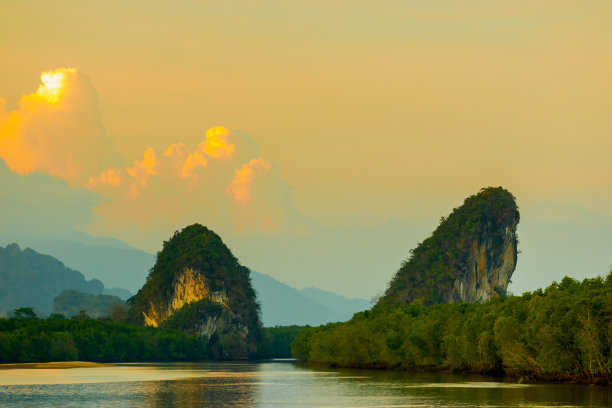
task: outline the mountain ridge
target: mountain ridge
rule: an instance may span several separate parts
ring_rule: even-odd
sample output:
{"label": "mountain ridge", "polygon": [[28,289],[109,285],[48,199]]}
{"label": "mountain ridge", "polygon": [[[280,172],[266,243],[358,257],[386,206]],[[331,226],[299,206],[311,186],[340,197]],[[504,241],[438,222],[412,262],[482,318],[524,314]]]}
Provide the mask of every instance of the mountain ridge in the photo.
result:
{"label": "mountain ridge", "polygon": [[18,244],[10,244],[4,248],[0,247],[0,295],[0,313],[7,313],[19,307],[33,307],[40,312],[47,314],[51,313],[53,298],[65,289],[75,289],[87,293],[98,294],[104,291],[104,284],[97,279],[86,280],[82,273],[67,267],[59,260],[49,255],[41,254],[30,248],[21,250]]}

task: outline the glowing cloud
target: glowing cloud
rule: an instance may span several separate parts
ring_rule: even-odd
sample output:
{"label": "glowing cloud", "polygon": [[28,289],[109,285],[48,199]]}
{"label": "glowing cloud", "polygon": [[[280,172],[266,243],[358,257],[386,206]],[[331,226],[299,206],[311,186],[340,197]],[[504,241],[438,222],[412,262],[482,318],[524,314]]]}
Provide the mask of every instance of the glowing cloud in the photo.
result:
{"label": "glowing cloud", "polygon": [[294,212],[290,203],[288,185],[279,179],[278,172],[273,165],[262,158],[253,158],[252,154],[258,154],[257,145],[247,133],[221,126],[217,126],[206,131],[204,140],[193,150],[183,143],[172,144],[160,154],[152,148],[147,149],[142,160],[136,160],[131,167],[109,169],[88,180],[85,187],[110,199],[93,209],[98,221],[93,227],[95,233],[105,234],[121,232],[123,238],[145,246],[149,239],[157,241],[152,235],[160,231],[167,235],[187,223],[199,221],[225,233],[278,233],[290,229]]}
{"label": "glowing cloud", "polygon": [[247,204],[252,199],[251,192],[255,177],[258,175],[267,173],[271,169],[272,165],[261,158],[253,159],[248,163],[244,164],[241,168],[234,171],[235,176],[226,190],[229,193],[233,196],[235,202],[241,204]]}
{"label": "glowing cloud", "polygon": [[234,171],[234,177],[225,190],[233,202],[233,232],[241,235],[248,234],[255,234],[263,232],[272,233],[297,232],[301,233],[305,231],[300,218],[291,203],[289,186],[279,178],[277,167],[260,157],[251,160]]}
{"label": "glowing cloud", "polygon": [[[206,156],[213,158],[218,158],[229,157],[234,153],[235,147],[235,143],[228,143],[229,131],[225,126],[216,126],[206,131],[205,140],[198,146],[197,150],[187,156],[184,162],[181,174],[184,178],[192,175],[195,168],[206,166],[208,162]],[[168,153],[173,147],[179,145],[173,145],[167,149]]]}
{"label": "glowing cloud", "polygon": [[100,199],[93,208],[94,221],[89,227],[89,232],[120,237],[134,244],[156,249],[160,239],[188,223],[201,222],[223,233],[278,233],[290,230],[295,213],[290,203],[288,185],[281,181],[274,165],[260,157],[257,144],[250,135],[237,129],[219,126],[208,129],[202,141],[194,148],[182,143],[175,143],[160,151],[150,148],[129,166],[122,165],[102,125],[96,94],[88,79],[73,68],[63,68],[41,74],[41,84],[36,92],[22,97],[16,110],[7,113],[4,100],[0,100],[0,156],[17,178],[32,172],[43,172],[64,180],[75,188],[85,186],[87,194]]}
{"label": "glowing cloud", "polygon": [[143,159],[134,161],[133,166],[120,169],[112,168],[102,172],[96,177],[90,177],[85,186],[91,190],[98,190],[108,188],[121,188],[121,184],[129,184],[132,198],[137,197],[139,189],[146,187],[149,177],[158,175],[156,168],[160,168],[159,178],[178,178],[187,179],[196,177],[196,171],[207,166],[209,160],[215,160],[231,156],[235,148],[235,143],[227,143],[227,138],[231,137],[228,129],[222,126],[218,126],[208,130],[205,134],[206,138],[193,152],[183,143],[171,144],[158,159],[154,148],[149,148],[145,151]]}
{"label": "glowing cloud", "polygon": [[120,169],[111,168],[103,172],[97,177],[90,177],[89,181],[85,183],[85,187],[90,190],[95,191],[107,196],[118,197],[122,193],[127,193],[127,196],[131,201],[138,197],[141,189],[146,187],[149,177],[156,174],[156,155],[153,148],[149,148],[145,151],[143,160],[136,160],[131,167],[127,167]]}
{"label": "glowing cloud", "polygon": [[210,129],[206,132],[206,139],[199,147],[203,152],[212,157],[218,158],[226,156],[230,156],[234,152],[235,146],[233,143],[228,143],[227,139],[229,135],[229,130],[223,126],[217,126]]}
{"label": "glowing cloud", "polygon": [[40,85],[36,93],[36,95],[40,96],[53,103],[58,102],[61,93],[64,87],[64,83],[66,79],[66,74],[75,74],[76,70],[73,68],[67,68],[65,69],[60,69],[53,71],[44,72],[41,76],[41,79],[44,85]]}
{"label": "glowing cloud", "polygon": [[73,68],[62,68],[46,72],[41,75],[42,83],[36,92],[22,97],[16,110],[8,113],[5,101],[0,98],[0,155],[12,171],[22,174],[26,174],[37,170],[63,179],[74,185],[78,185],[87,180],[90,175],[122,162],[106,133],[100,117],[97,96],[88,79]]}

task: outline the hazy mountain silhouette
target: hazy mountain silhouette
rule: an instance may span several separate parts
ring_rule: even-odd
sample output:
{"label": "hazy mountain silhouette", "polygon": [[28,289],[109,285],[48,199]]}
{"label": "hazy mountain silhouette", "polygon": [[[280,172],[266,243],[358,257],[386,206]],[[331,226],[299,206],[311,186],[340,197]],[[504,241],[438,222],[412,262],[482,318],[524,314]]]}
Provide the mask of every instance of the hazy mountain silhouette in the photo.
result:
{"label": "hazy mountain silhouette", "polygon": [[6,314],[19,307],[33,307],[44,314],[49,314],[52,309],[53,298],[65,289],[75,289],[85,293],[100,294],[104,289],[104,285],[97,278],[87,281],[81,273],[66,267],[63,263],[53,257],[41,254],[29,248],[23,250],[16,244],[12,244],[4,248],[0,247],[0,314]]}
{"label": "hazy mountain silhouette", "polygon": [[[154,255],[122,243],[113,245],[113,241],[105,239],[94,239],[89,241],[53,240],[37,243],[32,247],[41,252],[46,253],[59,259],[70,267],[79,270],[87,277],[100,279],[110,288],[123,288],[135,294],[145,282],[148,273],[155,261]],[[111,294],[120,295],[115,293]]]}
{"label": "hazy mountain silhouette", "polygon": [[372,308],[372,304],[368,300],[360,298],[347,298],[332,292],[312,287],[300,290],[299,292],[302,296],[306,297],[318,303],[335,312],[339,316],[338,321],[342,321],[350,319],[354,313]]}
{"label": "hazy mountain silhouette", "polygon": [[279,325],[318,325],[330,322],[348,320],[354,313],[371,307],[370,303],[364,299],[348,299],[328,291],[312,288],[305,289],[300,291],[269,276],[255,271],[251,271],[251,277],[253,285],[258,294],[258,298],[261,304],[262,318],[263,324],[267,327]]}
{"label": "hazy mountain silhouette", "polygon": [[[79,232],[74,232],[69,235],[63,235],[56,239],[17,238],[16,241],[29,246],[39,253],[44,253],[60,260],[69,268],[80,271],[87,279],[97,278],[104,283],[103,293],[120,297],[123,301],[128,299],[142,287],[150,269],[155,262],[155,255],[145,252],[116,239],[92,236]],[[317,325],[333,321],[341,321],[349,319],[353,313],[369,308],[369,302],[364,299],[348,299],[330,292],[315,288],[298,290],[267,275],[252,271],[252,281],[254,289],[258,292],[264,326],[287,325]],[[50,313],[52,300],[61,290],[49,298],[46,313]],[[74,288],[61,288],[65,289],[82,289]]]}

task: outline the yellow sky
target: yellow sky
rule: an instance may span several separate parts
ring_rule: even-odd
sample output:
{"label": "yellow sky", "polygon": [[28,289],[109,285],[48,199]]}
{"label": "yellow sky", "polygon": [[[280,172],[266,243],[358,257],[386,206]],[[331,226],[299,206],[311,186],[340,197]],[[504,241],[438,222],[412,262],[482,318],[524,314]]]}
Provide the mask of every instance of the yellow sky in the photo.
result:
{"label": "yellow sky", "polygon": [[515,194],[525,210],[551,202],[583,208],[597,216],[612,218],[612,1],[567,1],[416,0],[412,1],[246,1],[132,2],[21,1],[4,3],[0,21],[0,97],[5,98],[8,112],[16,109],[19,98],[38,89],[41,72],[71,66],[88,77],[98,97],[101,123],[127,165],[141,159],[149,147],[162,152],[175,142],[198,147],[207,129],[220,125],[247,131],[259,145],[259,154],[247,158],[236,167],[260,157],[277,166],[279,178],[290,184],[293,205],[300,215],[328,228],[382,225],[392,219],[430,226],[466,196],[487,185],[503,185]]}

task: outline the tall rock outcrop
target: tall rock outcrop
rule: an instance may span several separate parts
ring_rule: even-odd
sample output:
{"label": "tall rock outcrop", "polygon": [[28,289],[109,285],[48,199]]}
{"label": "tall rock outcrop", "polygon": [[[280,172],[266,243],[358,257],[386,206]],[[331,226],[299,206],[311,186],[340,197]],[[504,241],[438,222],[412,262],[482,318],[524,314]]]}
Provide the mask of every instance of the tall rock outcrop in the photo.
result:
{"label": "tall rock outcrop", "polygon": [[253,357],[257,355],[261,336],[261,326],[255,292],[252,288],[249,269],[241,265],[217,234],[202,225],[194,224],[183,229],[163,244],[163,248],[157,255],[157,260],[150,272],[145,284],[137,294],[128,301],[131,306],[130,314],[133,322],[144,325],[167,328],[195,334],[208,344],[212,358],[231,359]]}
{"label": "tall rock outcrop", "polygon": [[516,228],[520,217],[514,197],[506,190],[500,187],[494,188],[490,187],[481,190],[478,194],[468,197],[460,208],[455,208],[447,218],[442,217],[440,224],[433,234],[412,250],[409,258],[403,262],[386,291],[379,301],[379,305],[417,302],[426,304],[483,301],[505,294],[517,261],[517,247]]}

